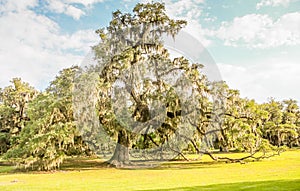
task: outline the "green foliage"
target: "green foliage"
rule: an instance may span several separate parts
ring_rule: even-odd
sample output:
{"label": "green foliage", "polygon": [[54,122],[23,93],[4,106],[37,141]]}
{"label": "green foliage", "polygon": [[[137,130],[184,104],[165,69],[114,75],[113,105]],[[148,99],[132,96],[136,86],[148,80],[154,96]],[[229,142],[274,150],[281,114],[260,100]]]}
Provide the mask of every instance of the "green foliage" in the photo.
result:
{"label": "green foliage", "polygon": [[28,108],[28,104],[35,98],[38,93],[36,90],[27,83],[23,82],[19,78],[15,78],[10,82],[13,84],[0,90],[0,136],[1,134],[0,143],[0,155],[6,152],[9,148],[15,144],[16,139],[20,132],[24,127],[29,120],[27,112]]}
{"label": "green foliage", "polygon": [[[238,91],[229,89],[227,85],[221,82],[217,82],[214,86],[216,90],[212,92],[219,97],[219,100],[223,100],[219,107],[225,108],[224,113],[219,113],[223,118],[223,124],[217,124],[218,128],[217,133],[216,145],[215,148],[219,148],[223,151],[236,150],[247,152],[252,155],[254,153],[262,151],[264,153],[269,153],[271,154],[281,148],[274,147],[276,146],[280,147],[286,145],[290,146],[293,143],[295,144],[299,138],[297,131],[299,129],[295,123],[297,118],[293,113],[287,113],[281,103],[271,99],[269,103],[258,104],[253,100],[244,99],[240,97]],[[298,108],[295,106],[285,106],[286,110],[291,111],[293,107],[293,112],[296,113]],[[295,104],[295,101],[289,101],[290,104]],[[285,115],[286,120],[283,119]],[[285,100],[283,103],[287,103]],[[213,120],[211,123],[215,123]]]}
{"label": "green foliage", "polygon": [[28,110],[28,117],[30,118],[30,122],[23,128],[19,136],[18,143],[6,153],[5,157],[8,158],[14,162],[19,166],[27,168],[31,166],[43,170],[50,170],[59,167],[60,164],[67,155],[74,154],[81,154],[85,149],[84,143],[80,140],[73,117],[72,108],[72,80],[77,69],[75,66],[61,71],[59,76],[53,81],[52,81],[50,86],[46,91],[46,92],[39,95],[30,103]]}
{"label": "green foliage", "polygon": [[18,145],[7,153],[7,157],[15,160],[18,165],[24,165],[25,168],[29,167],[30,165],[37,164],[39,169],[45,170],[49,170],[59,165],[65,155],[64,150],[66,150],[66,146],[73,143],[73,138],[69,135],[74,135],[74,125],[66,120],[62,113],[59,111],[59,107],[60,103],[54,99],[51,95],[44,94],[38,96],[31,105],[31,111],[29,112],[32,122],[25,127],[21,133]]}

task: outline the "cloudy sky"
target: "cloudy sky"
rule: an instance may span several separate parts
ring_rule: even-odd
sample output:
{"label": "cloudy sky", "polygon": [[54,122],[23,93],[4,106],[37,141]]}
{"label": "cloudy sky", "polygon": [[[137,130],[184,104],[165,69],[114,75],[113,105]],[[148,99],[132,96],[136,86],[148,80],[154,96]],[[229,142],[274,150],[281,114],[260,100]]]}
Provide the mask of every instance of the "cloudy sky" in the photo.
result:
{"label": "cloudy sky", "polygon": [[[231,88],[239,89],[243,97],[253,98],[260,102],[265,102],[270,96],[280,100],[287,98],[292,98],[300,100],[300,0],[165,0],[168,14],[174,18],[179,18],[187,20],[189,24],[184,30],[200,41],[211,55],[218,67],[223,80],[227,82]],[[97,44],[98,39],[94,32],[97,29],[108,25],[112,11],[118,9],[129,12],[139,0],[130,0],[116,1],[110,0],[0,0],[0,87],[7,86],[13,77],[19,77],[42,91],[62,68],[80,64],[92,45]]]}

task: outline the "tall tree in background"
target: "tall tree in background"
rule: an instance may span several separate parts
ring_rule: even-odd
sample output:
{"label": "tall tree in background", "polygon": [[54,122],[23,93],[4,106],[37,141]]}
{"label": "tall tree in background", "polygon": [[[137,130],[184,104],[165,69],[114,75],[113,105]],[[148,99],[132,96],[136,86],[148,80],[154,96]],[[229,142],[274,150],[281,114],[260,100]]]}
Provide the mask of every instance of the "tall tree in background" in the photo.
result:
{"label": "tall tree in background", "polygon": [[38,93],[35,89],[28,84],[29,83],[22,82],[20,78],[15,78],[10,82],[13,84],[0,90],[0,154],[5,153],[12,145],[16,144],[18,135],[25,126],[29,120],[28,113],[28,104],[35,98]]}
{"label": "tall tree in background", "polygon": [[48,170],[59,167],[60,164],[67,155],[77,155],[83,153],[86,149],[86,147],[77,131],[74,119],[73,120],[72,97],[73,80],[75,73],[78,68],[77,67],[73,67],[62,70],[55,80],[51,82],[50,87],[44,92],[39,95],[29,104],[28,113],[28,117],[30,120],[22,130],[19,137],[17,144],[7,152],[5,156],[14,162],[19,166],[22,166],[26,168],[31,166],[36,167],[41,170]]}
{"label": "tall tree in background", "polygon": [[299,145],[300,126],[299,121],[299,108],[296,100],[288,99],[290,100],[284,100],[281,102],[273,100],[275,99],[271,99],[268,103],[263,104],[264,109],[269,113],[269,117],[265,124],[264,132],[264,136],[268,139],[270,143],[279,147],[285,145],[290,147],[294,146]]}
{"label": "tall tree in background", "polygon": [[283,107],[282,103],[273,99],[269,99],[271,100],[267,103],[263,104],[264,109],[269,113],[268,119],[265,124],[264,133],[264,137],[268,139],[272,145],[280,146],[280,141],[281,143],[280,136],[280,131],[282,123],[283,117]]}
{"label": "tall tree in background", "polygon": [[283,100],[283,104],[284,108],[283,113],[282,129],[283,129],[280,134],[280,138],[282,142],[281,144],[291,147],[294,145],[298,145],[299,143],[300,128],[299,119],[299,112],[300,112],[298,104],[297,106],[297,101],[292,99],[287,99],[289,100]]}
{"label": "tall tree in background", "polygon": [[238,90],[234,90],[229,88],[225,82],[216,82],[213,86],[216,90],[211,92],[218,97],[219,104],[215,104],[216,107],[221,108],[216,110],[217,115],[216,116],[222,119],[216,121],[212,120],[210,125],[217,126],[211,131],[206,132],[206,134],[215,132],[216,136],[214,148],[218,148],[222,151],[228,152],[231,150],[236,150],[241,151],[245,153],[249,152],[249,156],[252,156],[257,153],[261,151],[268,153],[272,155],[275,149],[263,135],[262,131],[265,123],[268,117],[268,113],[261,105],[256,103],[254,100],[250,100],[241,98]]}

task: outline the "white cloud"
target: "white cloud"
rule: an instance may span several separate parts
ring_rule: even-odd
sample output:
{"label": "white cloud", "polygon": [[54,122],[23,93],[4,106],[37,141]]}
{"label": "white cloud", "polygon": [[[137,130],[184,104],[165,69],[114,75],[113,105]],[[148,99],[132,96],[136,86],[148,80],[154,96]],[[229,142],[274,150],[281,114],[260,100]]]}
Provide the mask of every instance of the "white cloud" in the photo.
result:
{"label": "white cloud", "polygon": [[85,14],[82,10],[70,5],[68,7],[67,5],[65,12],[66,14],[71,16],[72,17],[76,20],[81,19],[79,18],[83,15],[85,15]]}
{"label": "white cloud", "polygon": [[[56,13],[65,14],[72,17],[72,18],[76,20],[80,19],[81,16],[85,15],[85,9],[90,7],[95,4],[98,3],[104,2],[106,0],[45,0],[46,4],[46,9],[47,9]],[[3,0],[2,4],[6,5],[1,7],[0,6],[0,11],[3,12],[11,11],[15,11],[19,12],[20,11],[27,10],[27,8],[32,8],[38,5],[39,4],[39,0],[27,0],[23,1],[17,0]],[[77,5],[81,5],[84,7],[82,8],[76,7],[76,3]]]}
{"label": "white cloud", "polygon": [[76,20],[80,19],[81,16],[85,15],[84,11],[70,4],[64,2],[60,0],[47,0],[48,4],[47,8],[52,11],[56,13],[66,14],[66,15],[70,16],[74,19]]}
{"label": "white cloud", "polygon": [[105,1],[106,0],[62,0],[65,2],[69,4],[71,4],[75,3],[84,5],[85,7],[90,6],[97,3],[101,3]]}
{"label": "white cloud", "polygon": [[198,40],[205,46],[209,46],[212,42],[205,37],[208,36],[210,32],[209,30],[203,28],[199,21],[200,15],[201,17],[202,11],[201,7],[204,3],[204,0],[181,0],[174,2],[170,0],[166,0],[165,2],[166,6],[166,11],[168,15],[172,18],[177,19],[182,19],[187,21],[188,23],[187,27],[183,29],[185,31],[193,36]]}
{"label": "white cloud", "polygon": [[[94,4],[103,2],[106,0],[46,0],[47,4],[46,8],[56,13],[65,14],[72,17],[72,18],[76,20],[80,19],[80,17],[86,14],[84,10],[88,7],[92,6]],[[84,8],[80,8],[76,7],[76,3],[78,5],[82,5],[83,7]]]}
{"label": "white cloud", "polygon": [[276,47],[284,45],[300,45],[300,12],[295,12],[293,13],[288,13],[282,16],[278,19],[274,21],[272,18],[267,15],[255,14],[251,14],[240,17],[235,18],[232,22],[223,22],[220,28],[216,31],[215,35],[224,41],[225,45],[232,46],[241,46],[239,45],[255,48],[263,48]]}
{"label": "white cloud", "polygon": [[280,100],[291,98],[295,99],[300,100],[300,91],[299,87],[300,77],[299,75],[300,71],[300,64],[299,66],[300,59],[296,60],[297,59],[290,58],[286,55],[282,54],[283,55],[278,55],[271,58],[270,57],[261,59],[254,64],[249,61],[243,66],[230,64],[219,63],[218,66],[220,70],[222,76],[224,80],[228,83],[231,88],[240,90],[242,96],[254,99],[261,103],[267,101],[267,98],[273,97]]}
{"label": "white cloud", "polygon": [[178,17],[182,17],[190,20],[199,18],[202,12],[202,11],[199,6],[199,5],[203,3],[203,1],[191,0],[180,0],[176,2],[168,1],[166,1],[166,5],[167,11],[170,15]]}
{"label": "white cloud", "polygon": [[28,8],[36,6],[38,4],[38,0],[28,0],[24,1],[14,0],[1,0],[1,5],[6,5],[0,7],[0,12],[11,11],[17,11],[17,12],[25,10]]}
{"label": "white cloud", "polygon": [[12,77],[20,77],[34,86],[41,89],[46,87],[50,79],[54,77],[60,69],[71,66],[72,65],[79,64],[83,57],[81,56],[89,51],[89,47],[97,42],[98,39],[96,34],[91,30],[84,30],[78,31],[72,34],[62,34],[57,23],[47,17],[42,15],[38,15],[33,11],[29,9],[35,7],[37,1],[31,1],[32,3],[22,4],[21,1],[12,1],[10,0],[3,4],[3,8],[1,11],[0,22],[0,26],[6,26],[1,28],[0,33],[0,69],[1,73],[0,78],[0,87],[6,86]]}
{"label": "white cloud", "polygon": [[287,7],[290,4],[291,0],[260,0],[262,1],[256,4],[256,9],[259,9],[265,6],[273,6],[271,7],[279,6],[283,6]]}
{"label": "white cloud", "polygon": [[61,49],[66,50],[71,49],[78,52],[82,52],[86,53],[91,49],[89,48],[97,42],[98,42],[98,37],[93,30],[89,29],[91,30],[80,30],[70,35],[68,35],[60,36],[60,45]]}

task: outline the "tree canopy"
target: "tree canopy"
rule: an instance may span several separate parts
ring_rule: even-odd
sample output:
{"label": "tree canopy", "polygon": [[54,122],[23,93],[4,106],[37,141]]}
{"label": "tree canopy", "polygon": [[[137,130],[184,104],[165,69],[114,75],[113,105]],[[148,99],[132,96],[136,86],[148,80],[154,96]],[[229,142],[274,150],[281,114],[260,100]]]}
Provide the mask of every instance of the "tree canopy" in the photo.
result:
{"label": "tree canopy", "polygon": [[72,101],[72,89],[74,76],[77,69],[77,67],[72,67],[61,71],[59,76],[52,82],[45,92],[40,93],[30,102],[26,111],[27,123],[18,134],[14,144],[11,149],[6,152],[4,157],[9,158],[20,166],[29,167],[36,165],[42,170],[49,170],[58,167],[63,160],[68,155],[81,154],[87,149],[81,138],[76,127],[73,116]]}

